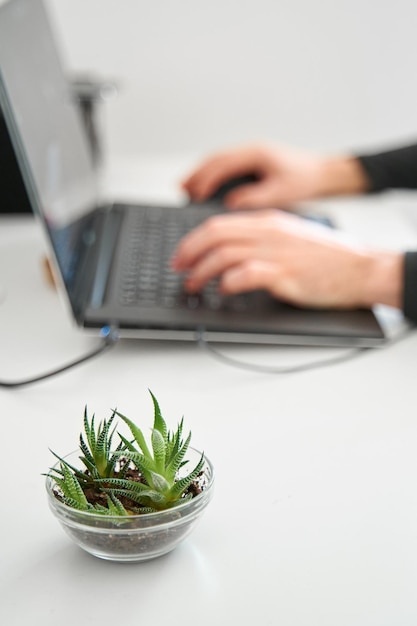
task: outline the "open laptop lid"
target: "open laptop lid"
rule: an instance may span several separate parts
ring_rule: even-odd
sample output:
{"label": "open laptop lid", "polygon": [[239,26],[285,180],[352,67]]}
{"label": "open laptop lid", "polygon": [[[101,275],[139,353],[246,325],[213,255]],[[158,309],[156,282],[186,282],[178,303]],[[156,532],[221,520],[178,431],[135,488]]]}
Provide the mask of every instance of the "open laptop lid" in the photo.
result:
{"label": "open laptop lid", "polygon": [[92,157],[71,88],[63,72],[50,22],[42,0],[9,0],[0,5],[0,104],[20,166],[33,210],[41,218],[63,281],[70,306],[76,315],[78,305],[72,285],[73,265],[81,229],[98,204],[98,193]]}

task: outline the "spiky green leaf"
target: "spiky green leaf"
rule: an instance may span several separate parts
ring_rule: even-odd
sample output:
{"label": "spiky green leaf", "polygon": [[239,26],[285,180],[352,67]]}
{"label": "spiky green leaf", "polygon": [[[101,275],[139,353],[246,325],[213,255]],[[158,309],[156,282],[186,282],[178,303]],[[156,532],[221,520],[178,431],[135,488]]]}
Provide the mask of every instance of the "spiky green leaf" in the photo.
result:
{"label": "spiky green leaf", "polygon": [[168,493],[172,485],[165,477],[158,473],[154,472],[150,472],[150,484],[154,490],[156,490],[164,494]]}
{"label": "spiky green leaf", "polygon": [[[129,489],[122,489],[116,488],[111,490],[112,495],[113,494],[117,496],[124,497],[128,498],[134,502],[147,506],[149,506],[150,502],[155,504],[157,508],[163,508],[167,503],[166,498],[161,494],[153,490],[149,490],[144,493],[140,492],[136,492]],[[103,488],[103,491],[109,493],[111,491]]]}
{"label": "spiky green leaf", "polygon": [[122,414],[117,411],[114,412],[118,415],[127,425],[131,431],[134,438],[142,453],[148,458],[152,458],[152,456],[147,445],[143,434],[140,428],[133,422],[128,418]]}
{"label": "spiky green leaf", "polygon": [[166,468],[166,475],[171,481],[175,478],[176,474],[180,468],[183,464],[184,458],[188,450],[191,439],[191,432],[190,432],[184,444],[177,449],[177,445],[176,445],[172,455],[168,464]]}
{"label": "spiky green leaf", "polygon": [[159,473],[164,471],[165,467],[165,442],[162,434],[158,430],[154,429],[152,431],[151,438],[153,453],[155,464],[155,468]]}
{"label": "spiky green leaf", "polygon": [[72,473],[70,468],[67,463],[61,461],[61,471],[63,472],[66,489],[69,497],[80,503],[80,505],[87,506],[88,502],[80,485],[76,477]]}
{"label": "spiky green leaf", "polygon": [[156,398],[150,389],[148,390],[153,402],[154,408],[154,423],[153,428],[159,432],[162,436],[165,445],[167,444],[168,432],[166,423],[162,415],[159,404]]}
{"label": "spiky green leaf", "polygon": [[149,485],[139,482],[123,478],[112,478],[110,479],[101,479],[96,483],[104,489],[120,487],[124,489],[128,489],[137,492],[145,492],[150,490]]}
{"label": "spiky green leaf", "polygon": [[177,481],[170,490],[167,495],[167,499],[171,500],[175,500],[181,497],[183,493],[192,482],[198,477],[204,466],[204,454],[202,454],[199,461],[197,465],[191,473]]}

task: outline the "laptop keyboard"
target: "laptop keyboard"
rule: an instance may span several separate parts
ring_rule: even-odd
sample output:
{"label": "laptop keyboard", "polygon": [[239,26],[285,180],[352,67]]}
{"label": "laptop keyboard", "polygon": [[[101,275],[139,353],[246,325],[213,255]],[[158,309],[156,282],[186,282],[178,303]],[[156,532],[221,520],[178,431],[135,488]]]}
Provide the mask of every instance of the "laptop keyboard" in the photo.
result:
{"label": "laptop keyboard", "polygon": [[[170,269],[170,260],[179,240],[216,210],[206,210],[202,207],[195,211],[150,207],[135,207],[134,217],[130,224],[128,241],[124,251],[123,264],[123,277],[121,282],[120,303],[125,306],[155,307],[169,309],[184,307],[193,310],[202,308],[217,311],[231,311],[236,312],[253,311],[264,306],[265,292],[257,291],[227,296],[222,296],[218,291],[218,280],[212,280],[199,294],[187,294],[183,288],[183,277]],[[332,226],[328,219],[318,216],[304,216],[310,220],[328,226]]]}
{"label": "laptop keyboard", "polygon": [[191,309],[208,308],[212,310],[228,309],[246,310],[248,302],[248,293],[231,297],[223,297],[218,293],[217,281],[211,281],[200,294],[187,294],[183,288],[183,277],[170,269],[170,259],[180,238],[201,222],[205,215],[187,211],[174,210],[170,216],[170,209],[151,209],[139,211],[129,232],[130,237],[125,249],[123,264],[123,276],[120,299],[121,304],[134,306],[171,308],[184,307]]}

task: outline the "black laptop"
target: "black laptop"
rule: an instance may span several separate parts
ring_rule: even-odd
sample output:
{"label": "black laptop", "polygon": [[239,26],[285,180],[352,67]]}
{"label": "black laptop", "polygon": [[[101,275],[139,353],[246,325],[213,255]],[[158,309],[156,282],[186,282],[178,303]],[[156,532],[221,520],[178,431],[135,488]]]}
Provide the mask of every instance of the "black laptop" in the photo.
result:
{"label": "black laptop", "polygon": [[219,202],[201,206],[171,207],[99,203],[96,174],[84,129],[58,54],[47,12],[41,0],[9,0],[0,5],[0,102],[33,210],[42,221],[70,311],[78,326],[103,333],[104,329],[115,328],[123,336],[163,339],[194,339],[203,335],[207,340],[308,345],[349,345],[374,346],[384,342],[384,334],[373,313],[367,310],[343,311],[310,310],[289,306],[260,291],[229,297],[220,297],[214,281],[201,294],[190,296],[182,290],[182,278],[169,270],[169,259],[181,236],[212,214],[223,210]]}

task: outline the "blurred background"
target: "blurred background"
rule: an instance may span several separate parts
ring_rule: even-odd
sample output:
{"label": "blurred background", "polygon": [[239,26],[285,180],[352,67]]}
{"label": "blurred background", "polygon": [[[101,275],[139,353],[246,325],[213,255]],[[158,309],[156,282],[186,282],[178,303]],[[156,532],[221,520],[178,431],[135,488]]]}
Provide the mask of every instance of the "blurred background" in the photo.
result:
{"label": "blurred background", "polygon": [[203,155],[220,147],[256,140],[267,140],[321,151],[372,150],[417,138],[417,87],[415,64],[417,57],[417,37],[415,31],[417,5],[414,0],[400,0],[384,3],[368,0],[212,0],[47,0],[68,69],[73,74],[114,81],[119,87],[118,96],[107,101],[101,110],[105,150],[113,155]]}

